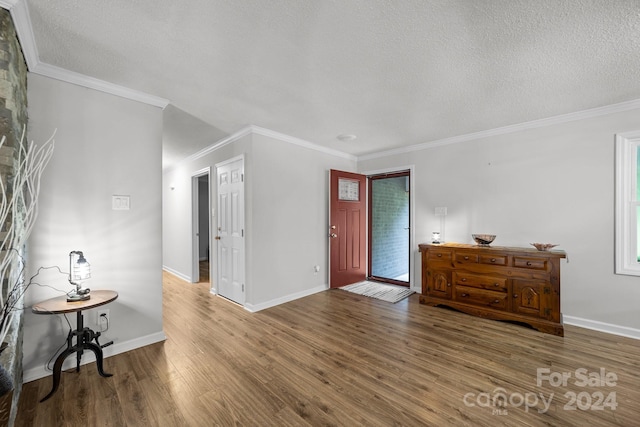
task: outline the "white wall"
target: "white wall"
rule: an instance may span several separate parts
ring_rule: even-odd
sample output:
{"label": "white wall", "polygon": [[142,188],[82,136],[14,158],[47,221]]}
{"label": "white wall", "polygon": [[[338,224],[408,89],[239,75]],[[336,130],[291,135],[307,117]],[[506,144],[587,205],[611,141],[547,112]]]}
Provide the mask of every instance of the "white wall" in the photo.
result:
{"label": "white wall", "polygon": [[[165,269],[187,280],[191,280],[191,206],[190,179],[194,173],[206,167],[211,167],[212,177],[215,173],[215,164],[242,154],[245,156],[245,208],[246,290],[245,307],[250,310],[258,310],[324,289],[328,286],[327,260],[328,188],[328,169],[355,170],[355,161],[344,157],[329,154],[259,133],[249,133],[195,160],[186,161],[164,172],[163,233],[165,241],[163,262]],[[215,293],[215,271],[216,249],[214,244],[211,251],[213,287]],[[212,202],[216,201],[215,179],[212,179]],[[320,265],[320,273],[313,271],[316,265]]]}
{"label": "white wall", "polygon": [[[354,161],[313,150],[260,134],[254,134],[253,153],[253,227],[252,244],[254,256],[252,266],[253,282],[248,299],[251,308],[257,309],[272,305],[290,295],[302,295],[310,289],[321,290],[328,287],[328,231],[329,169],[355,171]],[[315,265],[320,265],[320,273],[314,273]]]}
{"label": "white wall", "polygon": [[[54,155],[43,175],[39,218],[29,242],[29,271],[34,272],[38,267],[57,265],[64,271],[68,271],[68,253],[73,250],[83,250],[92,268],[92,278],[85,283],[91,289],[111,289],[119,292],[119,299],[103,308],[110,309],[111,325],[100,342],[115,341],[114,346],[104,349],[107,356],[164,339],[162,328],[161,165],[162,109],[36,75],[30,73],[28,82],[29,122],[29,139],[39,142],[46,140],[57,127]],[[68,328],[61,315],[35,315],[25,310],[24,357],[25,382],[49,374],[43,369],[46,362],[65,340]],[[32,286],[26,294],[26,306],[62,294],[71,289],[66,276],[53,270],[45,270],[36,280],[45,287]],[[111,210],[111,198],[113,194],[131,196],[131,209],[127,211]],[[93,312],[87,310],[84,323],[95,329]],[[83,357],[86,362],[92,360],[90,352]],[[75,325],[75,315],[68,315],[70,322]],[[73,356],[67,362],[74,363]]]}
{"label": "white wall", "polygon": [[614,257],[614,133],[640,129],[639,111],[635,110],[486,138],[466,142],[360,161],[357,169],[364,171],[410,164],[415,164],[416,243],[429,242],[432,231],[439,229],[439,218],[434,215],[434,207],[448,206],[446,221],[446,240],[472,244],[471,233],[497,233],[496,246],[528,246],[532,242],[546,242],[559,244],[558,248],[567,251],[569,262],[561,263],[561,309],[566,322],[640,338],[640,278],[613,274]]}

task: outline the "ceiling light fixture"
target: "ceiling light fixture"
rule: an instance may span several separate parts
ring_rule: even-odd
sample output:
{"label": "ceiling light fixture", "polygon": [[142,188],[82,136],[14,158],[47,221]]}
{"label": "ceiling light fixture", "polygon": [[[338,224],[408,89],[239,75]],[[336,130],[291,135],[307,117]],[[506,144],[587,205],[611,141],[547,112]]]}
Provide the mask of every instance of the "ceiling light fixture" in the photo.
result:
{"label": "ceiling light fixture", "polygon": [[341,134],[336,137],[341,141],[352,141],[356,139],[357,137],[356,135],[350,134]]}

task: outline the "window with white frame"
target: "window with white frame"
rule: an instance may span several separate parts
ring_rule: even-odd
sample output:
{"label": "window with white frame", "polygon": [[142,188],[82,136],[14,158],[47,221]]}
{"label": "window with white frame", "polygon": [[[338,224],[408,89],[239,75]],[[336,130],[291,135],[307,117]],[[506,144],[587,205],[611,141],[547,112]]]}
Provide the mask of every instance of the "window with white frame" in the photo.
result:
{"label": "window with white frame", "polygon": [[616,232],[615,241],[615,272],[619,274],[636,275],[640,276],[640,131],[616,134],[616,198],[615,215],[616,221],[615,228]]}

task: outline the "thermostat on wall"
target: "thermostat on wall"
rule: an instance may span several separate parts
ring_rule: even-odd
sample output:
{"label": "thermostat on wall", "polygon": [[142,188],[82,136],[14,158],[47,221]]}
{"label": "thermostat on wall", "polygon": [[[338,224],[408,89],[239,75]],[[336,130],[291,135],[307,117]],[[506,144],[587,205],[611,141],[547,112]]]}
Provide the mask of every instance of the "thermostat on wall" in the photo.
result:
{"label": "thermostat on wall", "polygon": [[112,209],[115,210],[129,210],[130,208],[130,196],[126,195],[113,195],[112,198]]}

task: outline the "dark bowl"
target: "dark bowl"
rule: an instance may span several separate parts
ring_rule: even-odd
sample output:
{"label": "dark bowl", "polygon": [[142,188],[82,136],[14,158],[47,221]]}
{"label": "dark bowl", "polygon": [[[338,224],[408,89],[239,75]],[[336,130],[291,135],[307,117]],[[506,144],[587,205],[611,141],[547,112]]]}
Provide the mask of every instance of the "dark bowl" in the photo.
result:
{"label": "dark bowl", "polygon": [[483,246],[488,246],[493,242],[496,237],[496,235],[486,234],[472,234],[472,236],[474,240],[478,245]]}

